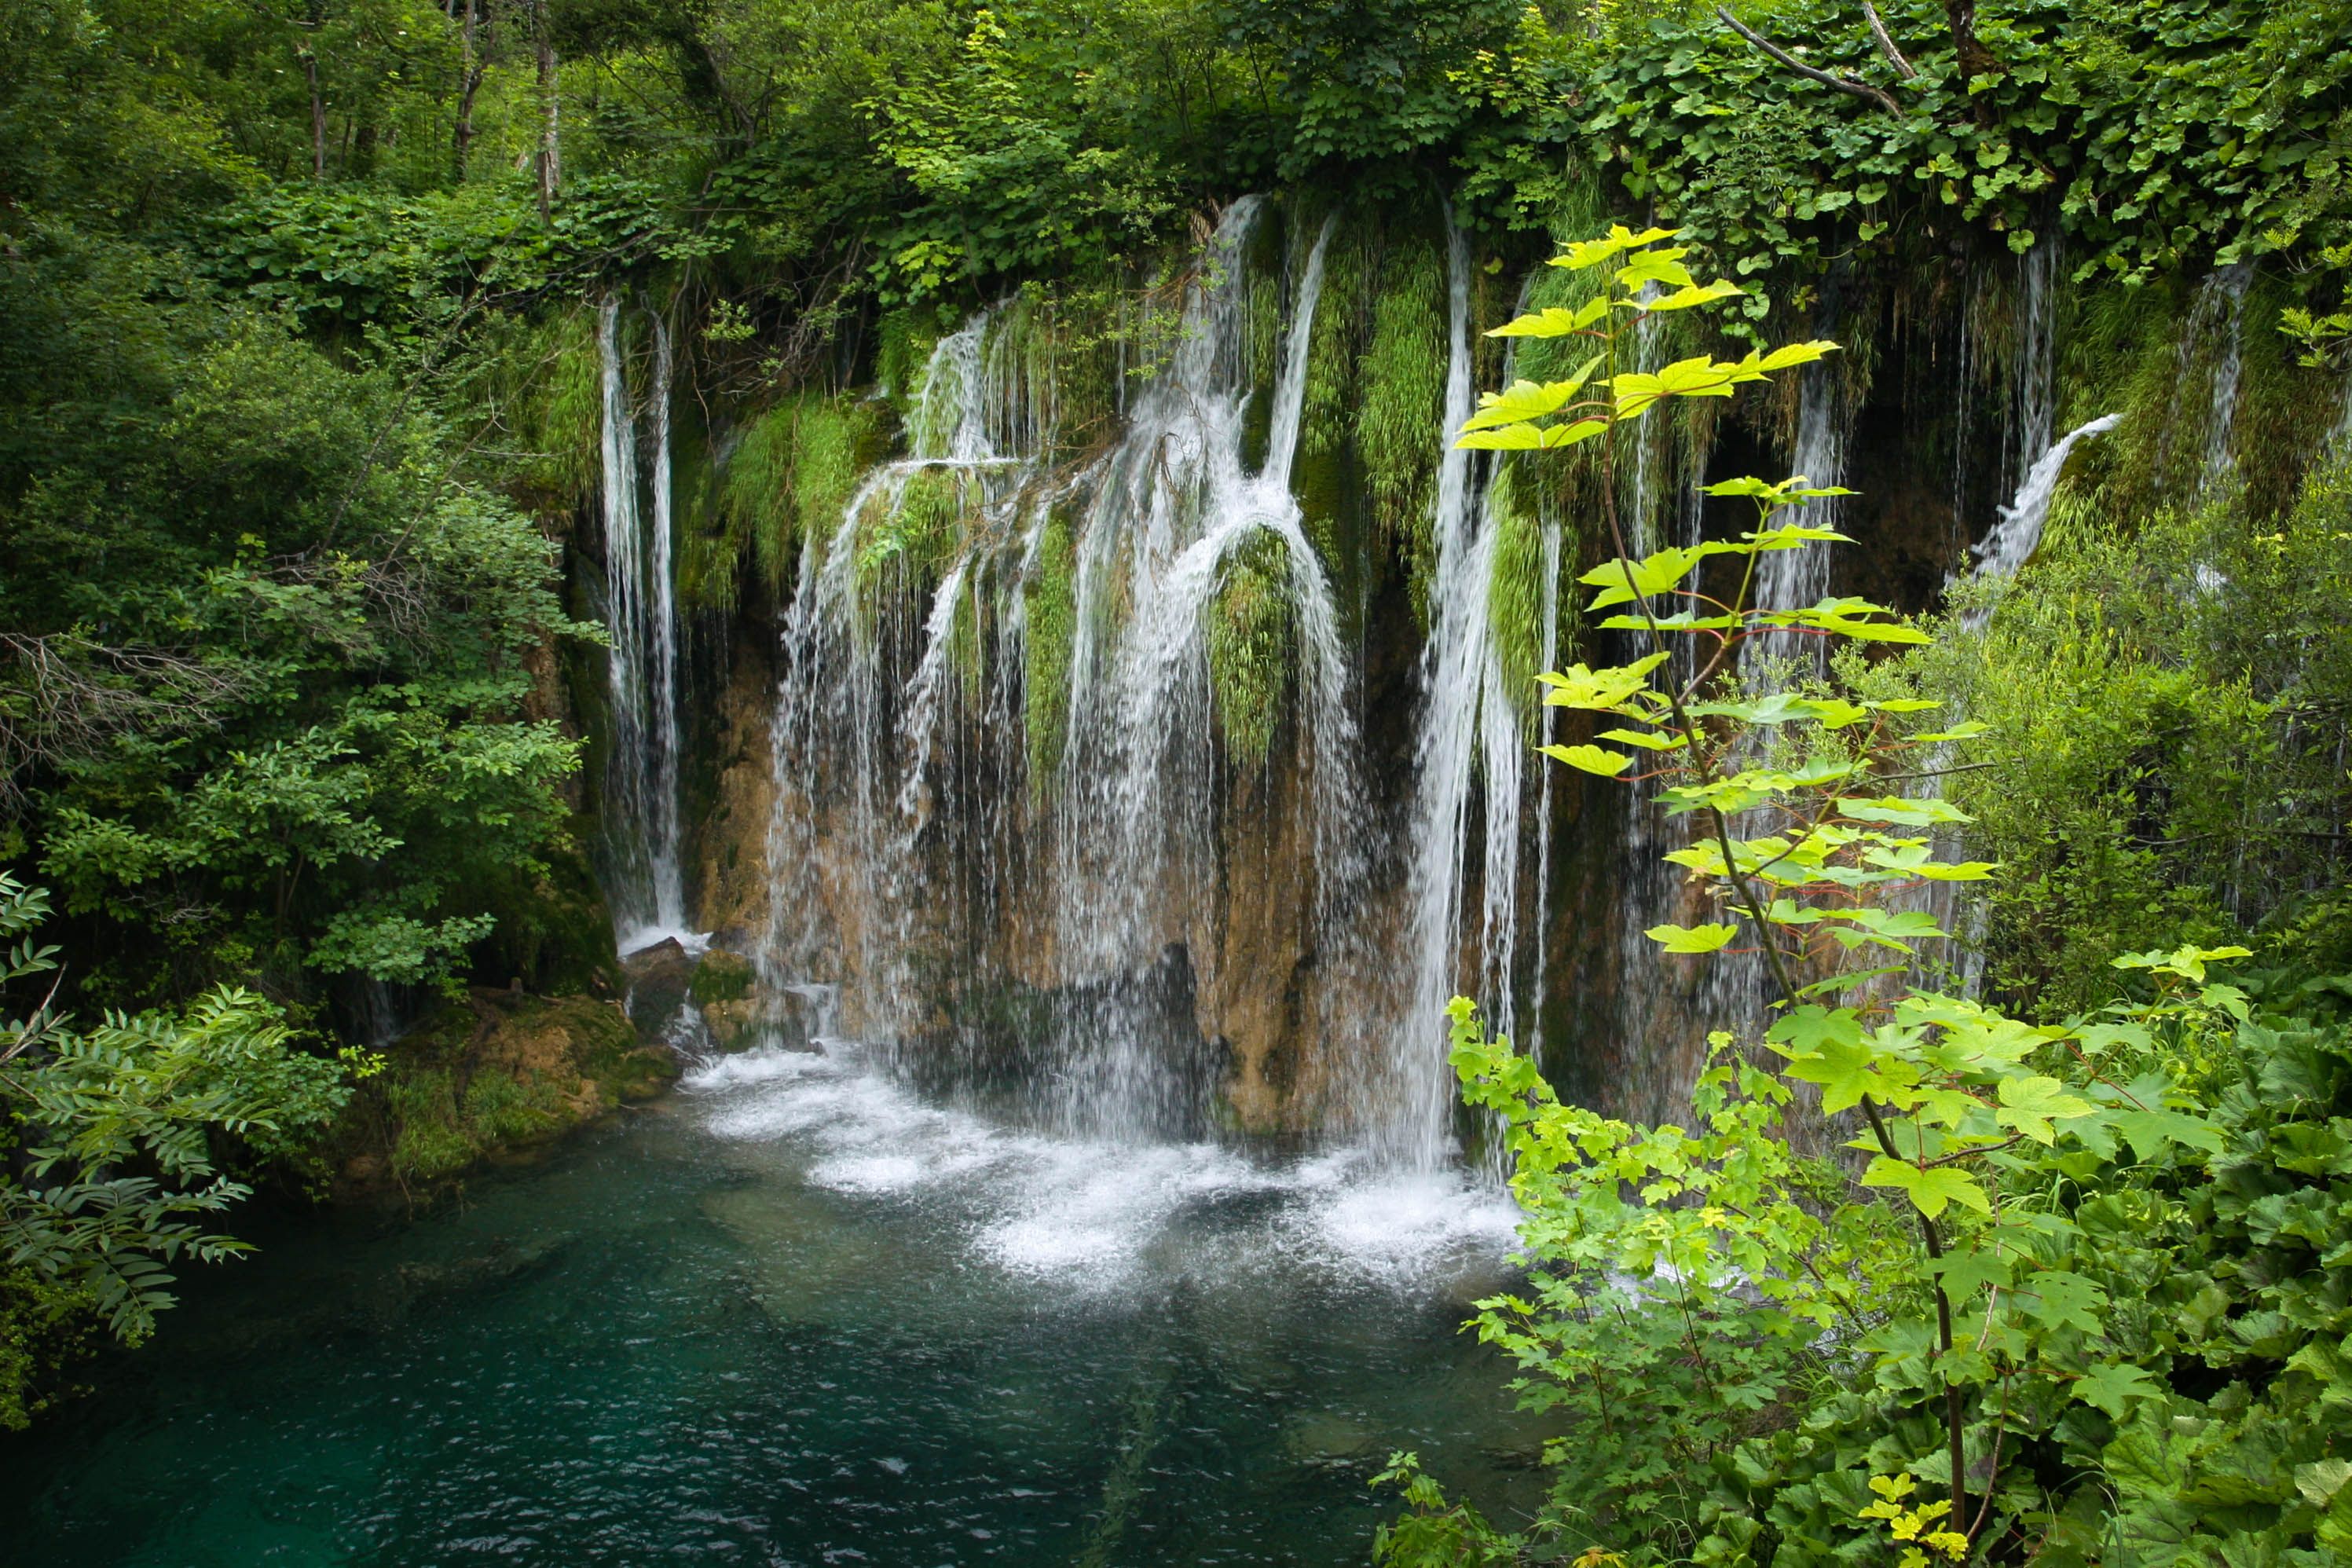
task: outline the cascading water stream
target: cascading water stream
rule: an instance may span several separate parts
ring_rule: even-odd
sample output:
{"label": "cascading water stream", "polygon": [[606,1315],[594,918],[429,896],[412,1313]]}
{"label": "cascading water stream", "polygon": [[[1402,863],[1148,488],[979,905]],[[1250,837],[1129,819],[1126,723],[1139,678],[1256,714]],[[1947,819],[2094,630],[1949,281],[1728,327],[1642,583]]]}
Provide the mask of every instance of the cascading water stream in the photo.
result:
{"label": "cascading water stream", "polygon": [[[1835,368],[1818,363],[1805,370],[1800,393],[1798,426],[1790,467],[1792,476],[1802,476],[1811,488],[1842,486],[1845,472],[1849,415],[1838,392]],[[1754,603],[1760,608],[1782,610],[1812,606],[1829,593],[1832,556],[1826,542],[1813,542],[1794,549],[1765,552],[1758,562]],[[1800,659],[1818,668],[1826,656],[1822,639],[1800,631],[1765,632],[1748,646],[1759,655],[1776,659]],[[1839,497],[1822,497],[1800,504],[1788,518],[1811,527],[1835,528],[1840,519]]]}
{"label": "cascading water stream", "polygon": [[2014,393],[2016,436],[2010,475],[2024,476],[2052,446],[2055,416],[2056,270],[2061,243],[2054,233],[2042,237],[2020,261],[2016,384]]}
{"label": "cascading water stream", "polygon": [[612,872],[611,900],[623,952],[633,951],[670,936],[686,938],[677,796],[677,618],[674,587],[670,405],[674,358],[667,324],[657,313],[652,317],[655,353],[648,403],[653,448],[650,521],[641,493],[638,460],[639,433],[620,342],[620,300],[609,295],[600,307],[598,329],[602,401],[600,456],[605,561],[612,739],[605,813]]}
{"label": "cascading water stream", "polygon": [[[1300,258],[1272,397],[1266,460],[1254,475],[1243,462],[1249,318],[1248,285],[1238,258],[1263,205],[1248,197],[1229,208],[1211,242],[1206,281],[1188,291],[1174,361],[1131,405],[1123,439],[1098,467],[1076,548],[1076,633],[1071,664],[1070,727],[1056,835],[1060,948],[1095,973],[1135,975],[1185,936],[1212,899],[1215,876],[1210,626],[1213,606],[1237,552],[1259,538],[1277,542],[1296,660],[1297,731],[1314,805],[1308,923],[1325,969],[1343,973],[1358,939],[1351,923],[1365,863],[1352,811],[1360,746],[1335,600],[1287,482],[1301,428],[1312,330],[1334,223],[1327,218]],[[1096,1021],[1069,1073],[1071,1123],[1119,1127],[1171,1114],[1163,1048],[1128,1024]],[[1346,1026],[1327,1015],[1326,1039]]]}
{"label": "cascading water stream", "polygon": [[2222,316],[2221,344],[2211,375],[2206,440],[2200,475],[2200,494],[2211,494],[2236,471],[2231,442],[2242,372],[2242,342],[2245,298],[2252,278],[2252,265],[2241,262],[2218,270],[2200,297],[2200,317],[2209,302],[2211,313]]}
{"label": "cascading water stream", "polygon": [[[1963,636],[1981,635],[1997,605],[1999,592],[2022,569],[2038,548],[2065,463],[2079,443],[2114,428],[2122,416],[2113,413],[2086,422],[2053,444],[2030,467],[2012,501],[2000,509],[2000,521],[1972,551],[1977,562],[1967,576],[1997,585],[1962,614],[1959,622]],[[1941,931],[1964,932],[1969,913],[1963,883],[1927,880],[1905,902],[1929,914]],[[1919,771],[1925,775],[1914,793],[1923,797],[1940,797],[1938,776],[1952,760],[1949,742],[1933,749]],[[1964,991],[1973,992],[1979,975],[1979,944],[1960,942],[1959,984]],[[1935,852],[1940,859],[1961,858],[1962,836],[1947,827],[1935,832]],[[1939,716],[1947,724],[1958,722],[1965,715],[1954,710]]]}
{"label": "cascading water stream", "polygon": [[[2000,509],[1999,522],[1971,552],[1977,560],[1969,576],[2003,583],[2015,576],[2038,548],[2064,463],[2079,442],[2114,428],[2122,416],[2113,413],[2085,423],[2046,449],[2027,473],[2013,501]],[[1971,634],[1981,631],[1991,615],[1992,603],[1989,598],[1965,613],[1961,626]]]}
{"label": "cascading water stream", "polygon": [[[1510,1031],[1517,937],[1519,812],[1525,741],[1505,685],[1491,622],[1490,591],[1499,529],[1494,495],[1451,437],[1472,413],[1471,261],[1466,236],[1448,226],[1448,360],[1441,457],[1433,518],[1433,554],[1430,634],[1422,662],[1423,697],[1408,866],[1410,984],[1404,1014],[1389,1031],[1390,1110],[1372,1129],[1376,1150],[1391,1165],[1423,1171],[1438,1169],[1454,1158],[1452,1074],[1446,1065],[1444,1006],[1464,984],[1465,946],[1476,955],[1468,981],[1479,994],[1491,1029]],[[1481,898],[1475,931],[1465,929],[1467,883],[1474,844],[1481,853]]]}

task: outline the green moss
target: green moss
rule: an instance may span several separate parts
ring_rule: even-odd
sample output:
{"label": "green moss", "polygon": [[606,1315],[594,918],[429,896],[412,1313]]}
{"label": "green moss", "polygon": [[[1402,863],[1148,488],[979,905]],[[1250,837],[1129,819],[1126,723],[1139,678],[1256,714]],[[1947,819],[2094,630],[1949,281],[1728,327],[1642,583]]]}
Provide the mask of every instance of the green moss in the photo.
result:
{"label": "green moss", "polygon": [[562,1099],[551,1086],[535,1079],[526,1083],[499,1072],[477,1073],[467,1085],[459,1110],[464,1138],[478,1151],[486,1152],[501,1145],[530,1142],[555,1131],[565,1123]]}
{"label": "green moss", "polygon": [[877,510],[861,522],[858,534],[857,574],[861,589],[870,594],[881,587],[886,572],[895,574],[894,582],[911,590],[935,580],[958,552],[965,531],[968,477],[945,467],[917,469],[907,480],[894,505]]}
{"label": "green moss", "polygon": [[2299,366],[2294,346],[2275,327],[2283,309],[2295,301],[2283,283],[2264,279],[2249,290],[2243,325],[2242,386],[2231,445],[2240,475],[2246,484],[2248,515],[2258,520],[2274,519],[2293,510],[2311,463],[2342,410],[2340,384],[2329,374]]}
{"label": "green moss", "polygon": [[1362,393],[1354,429],[1369,509],[1382,543],[1405,562],[1416,607],[1425,618],[1432,560],[1433,489],[1443,441],[1444,384],[1449,355],[1444,263],[1435,246],[1420,237],[1391,246],[1382,263],[1373,310],[1370,341],[1360,365]]}
{"label": "green moss", "polygon": [[480,351],[473,362],[478,368],[467,398],[483,422],[479,438],[485,450],[500,455],[503,473],[541,512],[562,512],[595,486],[599,476],[603,407],[601,366],[593,308],[579,305],[533,317],[490,312],[479,329]]}
{"label": "green moss", "polygon": [[1296,461],[1291,478],[1292,491],[1301,509],[1303,530],[1323,562],[1343,611],[1352,607],[1353,592],[1360,584],[1361,489],[1351,447],[1343,447],[1336,450],[1302,453]]}
{"label": "green moss", "polygon": [[1033,569],[1024,588],[1026,600],[1024,649],[1024,712],[1029,785],[1034,796],[1043,796],[1056,774],[1066,742],[1070,700],[1070,670],[1076,627],[1075,533],[1066,514],[1057,507],[1048,517]]}
{"label": "green moss", "polygon": [[924,369],[944,330],[940,312],[934,306],[917,306],[886,312],[877,322],[875,374],[882,396],[895,407],[902,420],[908,416],[919,395]]}
{"label": "green moss", "polygon": [[541,1141],[593,1112],[655,1091],[677,1075],[677,1066],[666,1051],[639,1047],[634,1027],[616,1008],[586,996],[519,997],[484,991],[471,1005],[453,1004],[386,1051],[387,1068],[353,1102],[351,1118],[381,1130],[358,1139],[383,1151],[394,1182],[413,1194],[453,1177],[502,1150]]}
{"label": "green moss", "polygon": [[977,701],[986,668],[987,634],[984,622],[988,604],[979,571],[974,571],[960,587],[949,633],[948,658],[968,701]]}
{"label": "green moss", "polygon": [[[719,513],[725,523],[730,558],[740,559],[742,545],[748,544],[754,566],[772,593],[780,591],[790,570],[800,524],[793,484],[797,425],[807,400],[796,399],[776,406],[747,422],[726,461],[719,483]],[[688,561],[681,560],[681,579],[688,575]]]}
{"label": "green moss", "polygon": [[737,1000],[748,994],[756,976],[751,961],[738,954],[715,948],[706,952],[695,969],[689,986],[689,995],[698,1005]]}
{"label": "green moss", "polygon": [[691,532],[681,544],[679,571],[682,598],[705,608],[731,611],[740,598],[736,576],[746,553],[769,595],[780,595],[794,573],[803,541],[832,537],[865,469],[879,459],[885,443],[883,405],[811,392],[786,399],[746,422],[714,484],[716,531]]}
{"label": "green moss", "polygon": [[1220,586],[1210,610],[1208,657],[1214,715],[1230,760],[1254,773],[1266,762],[1279,721],[1292,661],[1292,632],[1286,548],[1278,536],[1260,531],[1229,551],[1222,563]]}
{"label": "green moss", "polygon": [[1541,522],[1526,492],[1524,459],[1513,458],[1500,464],[1493,484],[1491,506],[1497,534],[1487,589],[1489,616],[1505,691],[1524,721],[1538,711],[1537,678],[1542,672],[1545,633],[1546,561]]}
{"label": "green moss", "polygon": [[393,1169],[402,1182],[431,1182],[462,1170],[480,1156],[480,1148],[467,1135],[458,1104],[454,1074],[443,1068],[395,1073],[383,1089],[386,1109],[398,1127],[392,1152]]}
{"label": "green moss", "polygon": [[1248,402],[1244,414],[1241,459],[1246,471],[1261,470],[1267,459],[1276,384],[1278,375],[1282,326],[1282,291],[1278,276],[1259,273],[1249,279]]}
{"label": "green moss", "polygon": [[1366,234],[1360,222],[1343,213],[1326,248],[1322,289],[1309,332],[1298,457],[1338,451],[1351,437],[1357,395],[1361,321],[1370,283]]}

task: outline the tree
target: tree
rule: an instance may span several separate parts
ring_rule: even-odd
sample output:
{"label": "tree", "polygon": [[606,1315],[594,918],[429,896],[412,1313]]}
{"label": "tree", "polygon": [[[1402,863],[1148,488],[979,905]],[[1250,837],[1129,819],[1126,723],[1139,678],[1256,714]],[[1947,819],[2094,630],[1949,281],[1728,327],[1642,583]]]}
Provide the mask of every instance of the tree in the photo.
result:
{"label": "tree", "polygon": [[[247,1244],[213,1228],[213,1218],[251,1193],[225,1167],[224,1152],[248,1164],[295,1153],[331,1120],[349,1094],[347,1066],[369,1066],[351,1052],[341,1061],[301,1053],[279,1009],[247,989],[217,986],[182,1012],[110,1013],[85,1030],[54,1008],[55,986],[29,1011],[0,1021],[0,1319],[11,1342],[47,1318],[88,1311],[125,1344],[143,1341],[171,1301],[175,1261],[218,1262],[249,1250]],[[55,947],[35,945],[32,934],[49,911],[46,894],[0,871],[0,987],[58,970]],[[27,1391],[42,1369],[28,1360],[0,1355],[0,1426],[25,1424]]]}

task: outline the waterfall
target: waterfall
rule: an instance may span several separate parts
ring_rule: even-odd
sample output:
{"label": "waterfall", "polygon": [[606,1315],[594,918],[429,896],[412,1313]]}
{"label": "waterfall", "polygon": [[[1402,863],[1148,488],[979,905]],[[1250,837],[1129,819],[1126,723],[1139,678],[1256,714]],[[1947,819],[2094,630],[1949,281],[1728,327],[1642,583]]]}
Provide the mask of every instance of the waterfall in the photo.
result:
{"label": "waterfall", "polygon": [[[1335,221],[1327,217],[1297,262],[1274,393],[1266,460],[1255,475],[1243,463],[1250,291],[1240,258],[1263,204],[1248,197],[1229,207],[1210,244],[1205,279],[1188,293],[1173,363],[1133,401],[1123,437],[1097,471],[1076,547],[1076,635],[1071,662],[1070,723],[1055,841],[1058,946],[1088,972],[1135,976],[1188,934],[1213,900],[1216,873],[1210,618],[1235,551],[1261,537],[1278,544],[1296,654],[1297,725],[1313,798],[1312,888],[1301,892],[1317,952],[1336,981],[1356,942],[1363,857],[1356,815],[1359,741],[1334,596],[1288,484],[1302,423],[1312,330]],[[1064,1121],[1128,1130],[1179,1113],[1162,1047],[1130,1023],[1087,1019],[1094,1037],[1075,1042]],[[1341,1021],[1325,1016],[1327,1039]]]}
{"label": "waterfall", "polygon": [[[1413,1170],[1434,1170],[1452,1158],[1453,1073],[1447,1064],[1445,1005],[1466,984],[1478,994],[1490,1030],[1507,1032],[1513,1027],[1511,985],[1517,946],[1520,787],[1526,742],[1504,683],[1495,644],[1489,591],[1499,530],[1492,488],[1479,486],[1470,453],[1455,447],[1451,437],[1472,413],[1471,261],[1466,236],[1448,225],[1449,353],[1440,464],[1433,517],[1434,559],[1430,633],[1421,664],[1423,692],[1408,866],[1410,989],[1403,1016],[1388,1032],[1389,1113],[1374,1127],[1375,1146],[1384,1161]],[[1474,927],[1465,928],[1468,869],[1475,845],[1481,854],[1481,899]],[[1465,976],[1465,952],[1476,954]]]}
{"label": "waterfall", "polygon": [[[2203,445],[2194,484],[2196,497],[2210,495],[2234,474],[2235,461],[2231,447],[2242,367],[2242,332],[2245,298],[2252,279],[2252,265],[2241,262],[2218,268],[2200,284],[2179,340],[2177,380],[2186,392],[2200,362],[2210,354],[2203,425]],[[2159,474],[2170,473],[2176,430],[2181,423],[2181,411],[2176,407],[2173,418],[2165,425],[2159,439],[2158,468]]]}
{"label": "waterfall", "polygon": [[[1790,467],[1792,476],[1801,476],[1813,487],[1832,487],[1843,484],[1849,420],[1837,387],[1835,368],[1817,363],[1805,369],[1800,392],[1798,426]],[[1832,558],[1827,542],[1812,542],[1793,549],[1765,552],[1758,562],[1754,602],[1758,607],[1779,610],[1809,607],[1820,602],[1829,592]],[[1758,654],[1776,659],[1801,659],[1818,668],[1826,656],[1824,640],[1798,630],[1762,633],[1748,646]],[[1811,527],[1834,528],[1839,524],[1840,498],[1825,497],[1799,504],[1791,519]]]}
{"label": "waterfall", "polygon": [[[2000,521],[1972,551],[1977,562],[1967,575],[2002,585],[2014,577],[2037,550],[2065,462],[2080,442],[2112,429],[2122,416],[2114,413],[2084,423],[2052,446],[2030,467],[2012,501],[2000,509]],[[1895,907],[1923,910],[1948,932],[1963,933],[1971,910],[1965,883],[1928,880],[1894,901]],[[1936,745],[1919,771],[1925,775],[1909,793],[1924,797],[1940,797],[1938,775],[1952,761],[1949,742]],[[1981,953],[1977,943],[1960,943],[1959,989],[1972,994],[1980,977]],[[1964,858],[1964,834],[1946,826],[1932,832],[1934,854],[1943,860]],[[1963,636],[1981,635],[1998,601],[1990,595],[1959,618]],[[1956,710],[1938,716],[1945,725],[1958,724],[1965,715]]]}
{"label": "waterfall", "polygon": [[648,407],[653,448],[650,523],[646,515],[638,466],[639,433],[620,344],[620,299],[609,294],[600,307],[598,331],[602,386],[601,475],[605,556],[611,753],[606,773],[606,823],[611,869],[609,895],[623,951],[633,951],[671,935],[686,937],[677,799],[677,620],[674,585],[670,408],[673,369],[671,340],[663,317],[652,316],[655,353]]}
{"label": "waterfall", "polygon": [[2211,375],[2207,434],[2200,482],[2200,493],[2210,493],[2232,475],[2236,466],[2231,447],[2242,369],[2242,335],[2245,298],[2253,274],[2251,264],[2242,262],[2220,269],[2207,287],[2206,295],[2213,297],[2215,312],[2227,312],[2221,353]]}
{"label": "waterfall", "polygon": [[2020,260],[2015,404],[2016,434],[2011,474],[2026,474],[2052,443],[2055,417],[2055,322],[2058,290],[2054,285],[2060,242],[2055,233],[2043,236]]}
{"label": "waterfall", "polygon": [[[2017,574],[2038,548],[2049,510],[2066,460],[2080,441],[2113,429],[2122,416],[2112,413],[2086,422],[2048,448],[2029,470],[2012,502],[2000,509],[2000,521],[1971,552],[1977,561],[1969,575],[2004,583]],[[1962,625],[1970,633],[1980,631],[1990,617],[1992,606],[1990,599],[1966,614]]]}
{"label": "waterfall", "polygon": [[[934,348],[908,419],[911,452],[869,473],[828,538],[807,538],[783,637],[784,671],[773,734],[779,793],[768,843],[776,887],[762,973],[772,984],[835,983],[840,1026],[949,1086],[1002,1096],[1010,1056],[1025,1112],[1062,1132],[1143,1136],[1202,1125],[1212,1061],[1184,1010],[1224,984],[1215,934],[1223,791],[1210,665],[1211,625],[1243,551],[1276,573],[1294,651],[1290,713],[1312,846],[1297,900],[1320,994],[1341,995],[1359,934],[1365,860],[1350,670],[1329,582],[1287,485],[1303,419],[1311,337],[1334,222],[1294,249],[1268,453],[1255,474],[1243,463],[1251,295],[1241,258],[1265,204],[1247,197],[1228,207],[1182,297],[1170,361],[1125,394],[1125,430],[1111,448],[1075,471],[1049,471],[1058,394],[1021,335],[1033,328],[1019,300],[982,313]],[[1022,742],[1029,591],[1045,571],[1048,524],[1071,529],[1067,713],[1059,753],[1030,759]],[[958,535],[919,616],[871,544],[928,489],[955,486]],[[1347,1026],[1308,998],[1307,1037],[1329,1042]]]}

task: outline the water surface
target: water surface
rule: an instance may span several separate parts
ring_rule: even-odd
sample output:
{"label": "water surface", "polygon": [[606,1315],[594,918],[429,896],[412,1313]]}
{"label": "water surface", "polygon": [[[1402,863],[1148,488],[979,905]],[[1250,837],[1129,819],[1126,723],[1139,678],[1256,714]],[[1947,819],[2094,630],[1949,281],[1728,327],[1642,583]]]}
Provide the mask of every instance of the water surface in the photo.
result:
{"label": "water surface", "polygon": [[386,1236],[309,1228],[268,1234],[263,1255],[195,1280],[150,1350],[107,1368],[97,1394],[2,1446],[15,1565],[152,1565],[740,1563],[775,1565],[1360,1563],[1373,1523],[1389,1510],[1364,1484],[1392,1447],[1416,1447],[1441,1476],[1506,1512],[1533,1504],[1540,1430],[1508,1414],[1496,1358],[1457,1331],[1467,1302],[1497,1280],[1511,1214],[1450,1178],[1382,1178],[1343,1153],[1272,1163],[1210,1144],[1116,1145],[1052,1138],[922,1102],[838,1046],[827,1056],[758,1053],[695,1075],[677,1096],[581,1137],[542,1164],[476,1182],[465,1204]]}

